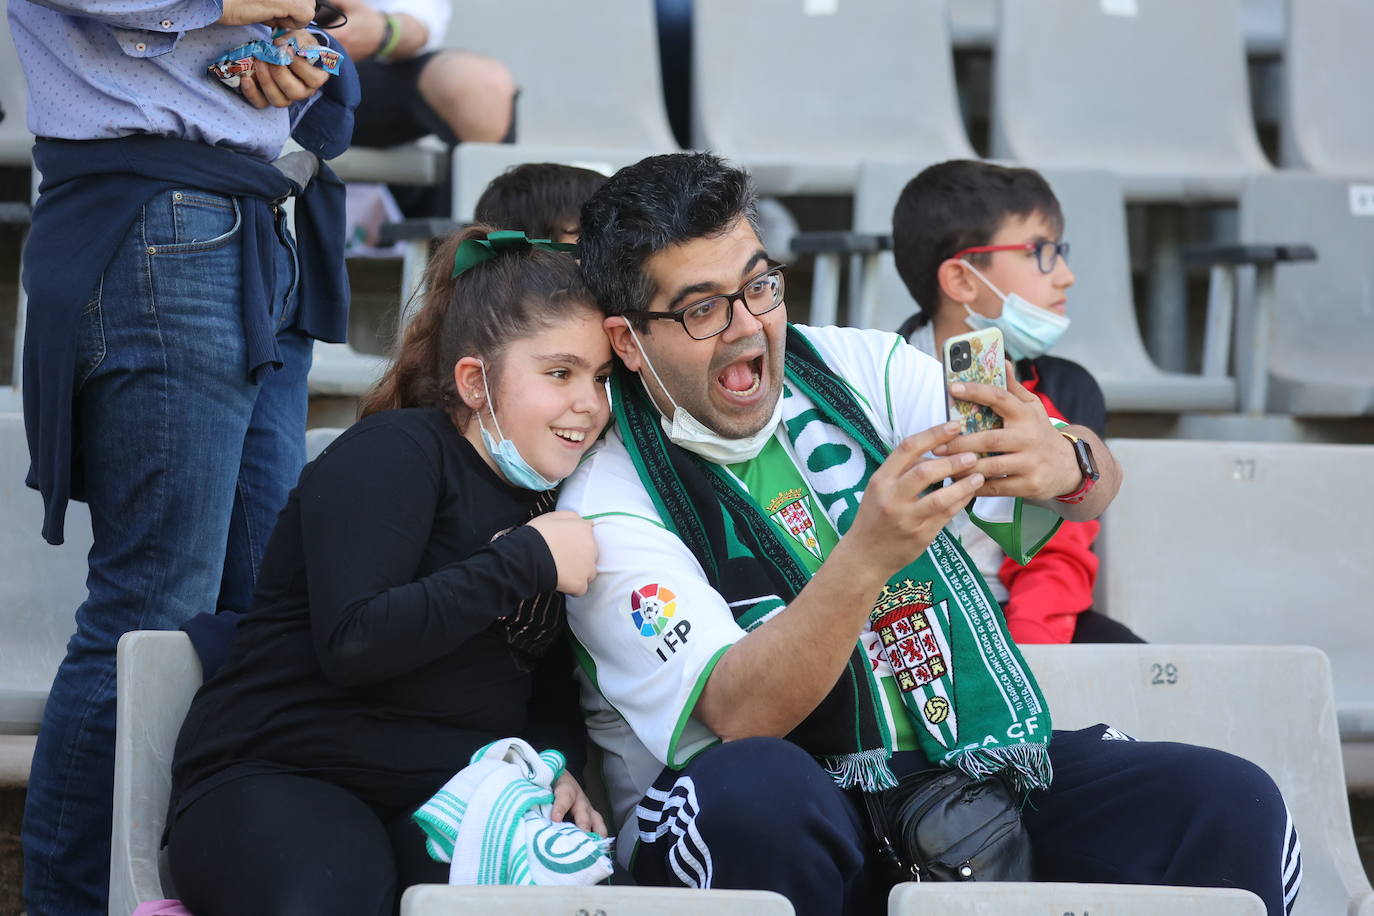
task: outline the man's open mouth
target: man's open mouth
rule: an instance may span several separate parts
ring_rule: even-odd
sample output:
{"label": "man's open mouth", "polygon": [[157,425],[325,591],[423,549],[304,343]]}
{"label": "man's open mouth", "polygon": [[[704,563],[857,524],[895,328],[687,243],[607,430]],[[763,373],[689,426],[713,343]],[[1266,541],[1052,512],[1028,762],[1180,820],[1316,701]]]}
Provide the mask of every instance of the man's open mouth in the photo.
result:
{"label": "man's open mouth", "polygon": [[761,354],[751,359],[741,360],[730,364],[718,375],[716,381],[729,395],[738,398],[747,398],[758,392],[762,381],[763,355]]}

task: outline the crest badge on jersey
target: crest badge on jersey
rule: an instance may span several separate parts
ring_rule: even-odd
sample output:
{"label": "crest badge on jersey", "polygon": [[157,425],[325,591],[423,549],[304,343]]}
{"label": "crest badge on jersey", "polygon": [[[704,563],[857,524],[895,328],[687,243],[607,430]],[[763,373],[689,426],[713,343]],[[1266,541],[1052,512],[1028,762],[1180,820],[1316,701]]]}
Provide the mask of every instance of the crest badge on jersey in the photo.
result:
{"label": "crest badge on jersey", "polygon": [[814,516],[811,510],[811,495],[798,487],[780,494],[768,503],[766,509],[771,518],[781,527],[801,546],[818,559],[822,559],[821,549],[816,534],[816,525]]}
{"label": "crest badge on jersey", "polygon": [[[917,582],[907,579],[897,585],[885,587],[873,610],[871,628],[878,636],[883,650],[899,687],[903,692],[910,693],[939,679],[948,672],[948,650],[929,621],[928,614],[932,612],[931,582]],[[943,720],[944,716],[930,716],[931,709],[926,715],[934,721]]]}
{"label": "crest badge on jersey", "polygon": [[676,594],[660,584],[649,584],[633,590],[630,597],[631,620],[642,636],[651,637],[662,634],[669,626],[677,611]]}

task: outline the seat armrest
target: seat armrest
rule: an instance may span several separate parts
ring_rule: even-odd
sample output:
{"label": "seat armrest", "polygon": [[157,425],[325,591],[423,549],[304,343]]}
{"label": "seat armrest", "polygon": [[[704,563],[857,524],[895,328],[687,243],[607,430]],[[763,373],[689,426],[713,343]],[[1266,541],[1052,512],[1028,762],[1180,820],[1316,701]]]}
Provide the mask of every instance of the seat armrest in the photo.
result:
{"label": "seat armrest", "polygon": [[383,224],[378,231],[379,244],[386,245],[398,242],[421,241],[447,236],[465,227],[468,224],[445,218],[426,217],[408,219],[398,222]]}
{"label": "seat armrest", "polygon": [[791,241],[791,249],[800,254],[865,254],[891,249],[891,235],[848,231],[809,231],[795,234]]}
{"label": "seat armrest", "polygon": [[1318,255],[1311,245],[1303,243],[1290,244],[1224,244],[1187,246],[1184,251],[1185,260],[1194,264],[1233,266],[1270,264],[1286,262],[1315,261]]}
{"label": "seat armrest", "polygon": [[[1311,245],[1304,243],[1278,244],[1227,244],[1188,246],[1183,253],[1188,263],[1207,265],[1211,271],[1203,355],[1203,376],[1219,377],[1227,374],[1229,362],[1234,361],[1242,411],[1252,416],[1261,416],[1266,406],[1270,339],[1269,328],[1275,298],[1274,275],[1278,264],[1316,261],[1317,253]],[[1254,267],[1256,274],[1253,290],[1244,302],[1240,301],[1237,274],[1240,267]]]}
{"label": "seat armrest", "polygon": [[21,202],[0,202],[0,225],[15,226],[27,226],[31,221],[31,209],[29,204]]}

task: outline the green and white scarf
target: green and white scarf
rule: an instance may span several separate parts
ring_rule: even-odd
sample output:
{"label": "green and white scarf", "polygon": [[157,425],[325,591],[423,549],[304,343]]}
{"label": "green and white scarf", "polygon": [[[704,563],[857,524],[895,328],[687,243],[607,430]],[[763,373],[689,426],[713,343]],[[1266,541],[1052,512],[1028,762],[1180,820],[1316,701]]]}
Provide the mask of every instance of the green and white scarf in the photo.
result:
{"label": "green and white scarf", "polygon": [[[923,751],[931,761],[961,769],[976,779],[1003,772],[1022,790],[1047,787],[1052,776],[1047,747],[1051,727],[1048,706],[1008,632],[998,605],[971,560],[953,537],[943,531],[922,555],[890,579],[870,613]],[[665,523],[696,554],[711,583],[730,605],[745,630],[776,609],[741,600],[772,591],[790,603],[810,578],[790,544],[730,472],[669,442],[641,385],[622,369],[612,384],[618,428],[639,475]],[[846,384],[833,373],[797,329],[788,328],[782,427],[814,494],[841,537],[853,523],[865,486],[890,452]],[[841,786],[873,791],[896,785],[887,763],[893,741],[879,707],[879,690],[868,655],[859,643],[828,697],[787,737],[822,760]],[[1023,563],[1054,533],[1052,525],[1025,551],[1018,542],[1019,525],[1014,523],[991,533]]]}
{"label": "green and white scarf", "polygon": [[565,757],[555,749],[539,753],[519,738],[505,738],[482,747],[471,756],[470,763],[411,816],[426,836],[425,848],[433,860],[450,863],[450,883],[458,885],[594,885],[608,877],[613,870],[608,855],[612,840],[582,830],[570,821],[552,822],[553,786],[565,768]]}

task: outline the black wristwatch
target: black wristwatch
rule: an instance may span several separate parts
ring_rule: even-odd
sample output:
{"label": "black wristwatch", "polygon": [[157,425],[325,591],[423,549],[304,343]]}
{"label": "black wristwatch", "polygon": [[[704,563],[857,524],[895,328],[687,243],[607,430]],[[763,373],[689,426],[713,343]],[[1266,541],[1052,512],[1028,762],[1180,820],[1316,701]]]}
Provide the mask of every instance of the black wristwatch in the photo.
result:
{"label": "black wristwatch", "polygon": [[1057,501],[1069,504],[1077,504],[1082,502],[1101,476],[1094,461],[1090,445],[1082,439],[1060,429],[1061,435],[1068,439],[1072,445],[1077,463],[1082,475],[1082,485],[1071,493],[1055,497]]}

